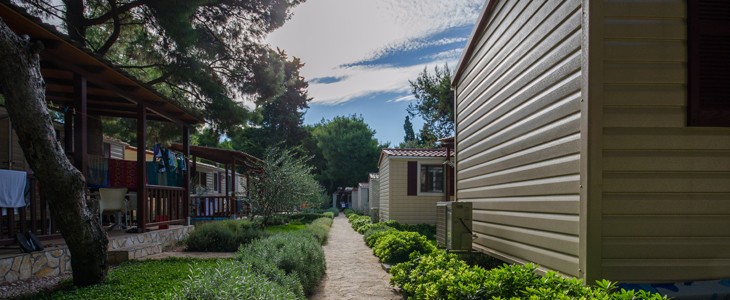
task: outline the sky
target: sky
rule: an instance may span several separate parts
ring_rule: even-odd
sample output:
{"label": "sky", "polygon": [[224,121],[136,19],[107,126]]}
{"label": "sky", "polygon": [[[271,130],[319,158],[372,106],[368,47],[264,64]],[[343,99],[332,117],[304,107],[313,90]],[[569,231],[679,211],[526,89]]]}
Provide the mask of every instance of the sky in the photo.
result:
{"label": "sky", "polygon": [[[305,124],[319,123],[323,118],[329,120],[339,115],[361,115],[369,126],[376,131],[375,137],[381,142],[390,142],[393,147],[403,142],[404,132],[403,125],[407,114],[406,107],[415,100],[410,89],[409,80],[415,80],[425,67],[432,74],[435,66],[441,68],[447,63],[453,73],[485,0],[308,0],[293,10],[294,15],[286,24],[269,35],[266,40],[272,47],[284,49],[289,56],[299,57],[305,64],[300,73],[309,83],[310,108],[305,115]],[[417,118],[412,121],[416,134],[423,125],[423,120]]]}

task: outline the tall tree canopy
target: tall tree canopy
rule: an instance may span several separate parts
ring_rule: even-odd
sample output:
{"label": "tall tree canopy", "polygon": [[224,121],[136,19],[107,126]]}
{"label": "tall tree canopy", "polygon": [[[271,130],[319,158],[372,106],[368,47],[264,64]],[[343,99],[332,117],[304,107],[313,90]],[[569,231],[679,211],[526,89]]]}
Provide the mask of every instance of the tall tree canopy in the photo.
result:
{"label": "tall tree canopy", "polygon": [[230,128],[244,123],[252,117],[252,112],[235,99],[249,99],[260,105],[284,92],[281,83],[284,77],[284,64],[278,53],[262,44],[265,35],[284,24],[291,16],[291,9],[305,0],[191,0],[187,1],[165,0],[65,0],[61,1],[43,0],[15,0],[15,4],[20,4],[34,14],[43,17],[60,19],[69,36],[120,67],[128,69],[131,73],[204,116],[216,131],[224,132]]}
{"label": "tall tree canopy", "polygon": [[404,138],[404,142],[415,140],[415,133],[413,127],[413,125],[410,120],[409,116],[406,116],[404,127],[405,134]]}
{"label": "tall tree canopy", "polygon": [[453,135],[454,131],[454,94],[451,90],[451,72],[447,64],[442,70],[435,66],[434,74],[429,74],[427,69],[425,68],[415,81],[410,81],[411,89],[416,99],[416,103],[411,103],[407,109],[408,112],[411,117],[419,116],[424,119],[425,123],[419,134],[420,136],[421,144],[427,144],[435,142],[436,139],[447,137]]}
{"label": "tall tree canopy", "polygon": [[338,116],[329,121],[322,120],[313,133],[319,147],[326,161],[326,169],[324,173],[330,181],[330,189],[332,184],[341,184],[354,187],[358,182],[366,181],[369,172],[377,172],[378,168],[377,163],[380,153],[381,146],[374,137],[375,131],[366,124],[361,116],[351,115],[349,116]]}

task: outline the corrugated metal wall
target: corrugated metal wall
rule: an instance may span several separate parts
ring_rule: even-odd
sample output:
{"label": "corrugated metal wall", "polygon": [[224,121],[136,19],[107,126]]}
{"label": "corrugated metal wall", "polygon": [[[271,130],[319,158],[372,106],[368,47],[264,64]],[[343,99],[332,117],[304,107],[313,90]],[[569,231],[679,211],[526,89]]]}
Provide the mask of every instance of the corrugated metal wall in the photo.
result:
{"label": "corrugated metal wall", "polygon": [[531,261],[566,274],[577,276],[579,257],[579,193],[581,69],[581,16],[580,1],[498,1],[491,15],[489,25],[475,37],[479,42],[457,86],[457,199],[474,203],[473,228],[479,236],[474,245],[477,249],[514,262]]}
{"label": "corrugated metal wall", "polygon": [[730,159],[730,128],[686,128],[687,89],[686,2],[681,0],[645,1],[614,0],[605,2],[605,55],[603,176],[602,275],[607,279],[630,281],[668,281],[698,279],[730,278]]}
{"label": "corrugated metal wall", "polygon": [[390,166],[388,157],[384,157],[379,167],[379,179],[381,183],[379,191],[379,200],[380,202],[379,207],[380,221],[390,221],[390,213],[389,209],[390,199]]}
{"label": "corrugated metal wall", "polygon": [[[110,142],[110,158],[119,160],[123,160],[125,157],[124,158],[125,150],[125,146],[120,144],[111,144]],[[134,159],[136,160],[136,156]]]}

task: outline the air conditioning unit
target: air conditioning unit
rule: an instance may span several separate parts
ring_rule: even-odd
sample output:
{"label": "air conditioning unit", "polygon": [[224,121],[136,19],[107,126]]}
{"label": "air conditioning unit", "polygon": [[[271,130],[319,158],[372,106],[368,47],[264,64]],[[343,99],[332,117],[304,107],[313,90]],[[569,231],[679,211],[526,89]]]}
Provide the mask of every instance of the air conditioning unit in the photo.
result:
{"label": "air conditioning unit", "polygon": [[437,202],[437,231],[436,238],[438,246],[444,247],[449,251],[472,251],[472,202]]}

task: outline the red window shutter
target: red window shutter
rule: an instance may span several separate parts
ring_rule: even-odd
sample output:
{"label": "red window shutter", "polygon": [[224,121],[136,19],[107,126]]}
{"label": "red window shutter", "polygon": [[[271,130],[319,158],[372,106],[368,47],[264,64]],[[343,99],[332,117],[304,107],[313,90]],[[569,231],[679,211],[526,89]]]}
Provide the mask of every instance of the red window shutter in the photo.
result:
{"label": "red window shutter", "polygon": [[412,194],[413,196],[417,195],[418,184],[418,165],[416,161],[408,161],[407,180],[407,195],[411,196]]}
{"label": "red window shutter", "polygon": [[703,126],[730,127],[730,1],[724,0],[694,0],[688,2],[688,93],[688,126]]}

